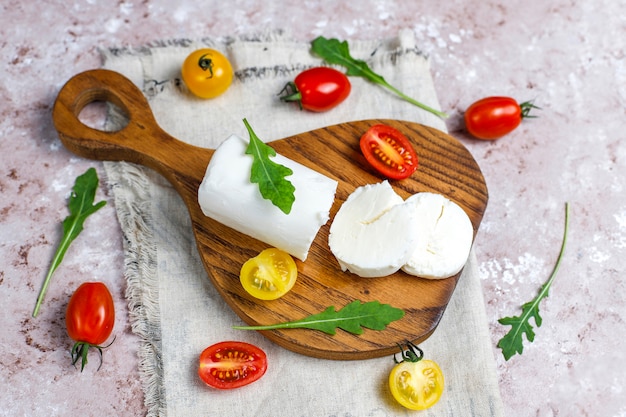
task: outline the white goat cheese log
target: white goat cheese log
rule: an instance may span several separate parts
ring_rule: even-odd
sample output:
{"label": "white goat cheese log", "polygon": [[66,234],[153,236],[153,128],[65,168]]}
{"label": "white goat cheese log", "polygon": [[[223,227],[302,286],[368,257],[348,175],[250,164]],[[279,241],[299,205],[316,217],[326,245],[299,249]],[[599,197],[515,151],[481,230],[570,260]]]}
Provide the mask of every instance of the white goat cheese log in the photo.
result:
{"label": "white goat cheese log", "polygon": [[250,182],[250,173],[253,160],[252,156],[244,153],[249,142],[236,135],[230,135],[215,151],[209,163],[204,177],[198,191],[198,202],[205,215],[225,225],[284,251],[301,260],[306,260],[311,245],[320,228],[327,222],[338,184],[336,181],[283,156],[277,154],[272,160],[291,169],[294,173],[286,178],[295,186],[295,199],[290,214],[284,213],[270,201],[262,198],[257,184]]}

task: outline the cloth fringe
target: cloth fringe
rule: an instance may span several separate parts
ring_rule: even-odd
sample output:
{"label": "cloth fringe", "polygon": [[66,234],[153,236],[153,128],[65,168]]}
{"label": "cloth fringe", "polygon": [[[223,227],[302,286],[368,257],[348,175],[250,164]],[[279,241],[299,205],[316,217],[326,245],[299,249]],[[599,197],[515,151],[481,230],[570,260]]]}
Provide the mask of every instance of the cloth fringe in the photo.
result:
{"label": "cloth fringe", "polygon": [[[115,47],[101,50],[102,60],[107,57],[140,56],[146,56],[151,54],[152,49],[178,47],[192,50],[202,47],[214,48],[224,50],[238,42],[294,42],[290,34],[282,30],[268,30],[263,32],[217,38],[211,38],[205,37],[194,40],[187,38],[179,38],[156,40],[139,47]],[[410,53],[428,59],[427,55],[414,44],[412,32],[406,28],[398,38],[369,41],[369,55],[363,56],[353,56],[353,58],[366,61],[370,65],[381,67],[389,65],[395,65],[399,58]],[[315,65],[296,65],[256,68],[247,68],[243,70],[235,71],[235,77],[242,81],[252,78],[272,77],[292,74],[296,74]],[[320,65],[333,67],[345,72],[344,67],[324,62],[320,59]],[[311,45],[303,42],[303,49]]]}
{"label": "cloth fringe", "polygon": [[[144,403],[148,410],[148,416],[159,416],[165,413],[165,391],[163,374],[159,298],[158,294],[157,251],[152,234],[151,197],[149,193],[149,180],[143,167],[125,162],[104,162],[104,167],[107,175],[106,182],[111,191],[121,188],[127,191],[134,190],[136,194],[125,193],[126,199],[119,198],[122,193],[113,192],[115,208],[123,234],[123,245],[127,286],[125,295],[128,303],[131,330],[139,337],[138,360],[139,373],[144,392]],[[121,128],[126,123],[125,116],[119,113],[116,108],[110,106],[104,129],[113,130]],[[135,235],[126,235],[126,230],[135,230]]]}
{"label": "cloth fringe", "polygon": [[[128,303],[131,330],[140,338],[140,345],[138,350],[140,379],[144,388],[144,402],[148,410],[148,416],[159,416],[165,410],[162,360],[161,355],[160,314],[158,294],[158,276],[156,272],[156,260],[157,250],[154,245],[150,226],[152,222],[150,207],[150,196],[136,195],[136,200],[143,203],[138,204],[134,201],[115,199],[114,203],[122,230],[129,230],[128,223],[132,222],[136,234],[132,236],[123,235],[123,247],[125,254],[125,271],[127,283],[126,296]],[[149,190],[148,181],[142,167],[123,162],[104,162],[107,175],[107,184],[111,190],[122,187],[139,191]],[[123,183],[131,183],[135,185],[129,187]]]}

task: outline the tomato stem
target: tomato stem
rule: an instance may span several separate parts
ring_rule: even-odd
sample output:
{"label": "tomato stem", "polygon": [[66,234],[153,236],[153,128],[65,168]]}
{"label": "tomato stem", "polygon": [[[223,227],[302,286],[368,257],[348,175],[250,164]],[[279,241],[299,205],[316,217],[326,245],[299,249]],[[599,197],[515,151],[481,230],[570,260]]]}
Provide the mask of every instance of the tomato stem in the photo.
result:
{"label": "tomato stem", "polygon": [[402,345],[398,344],[399,349],[400,348],[402,360],[398,361],[395,354],[394,357],[394,362],[398,364],[405,361],[410,362],[419,362],[423,358],[424,354],[423,350],[416,345],[409,341],[406,342],[407,348],[406,352],[402,346]]}
{"label": "tomato stem", "polygon": [[[301,111],[303,109],[302,102],[302,97],[301,93],[294,82],[288,82],[278,95],[281,95],[281,96],[280,99],[285,102],[297,102]],[[281,94],[287,92],[287,95],[283,95]]]}
{"label": "tomato stem", "polygon": [[537,109],[540,110],[541,108],[535,105],[533,100],[529,101],[527,101],[520,104],[521,112],[521,117],[524,118],[534,118],[538,117],[534,115],[530,115],[530,111],[533,109]]}
{"label": "tomato stem", "polygon": [[104,346],[93,345],[87,342],[76,342],[73,346],[71,351],[72,361],[72,365],[76,366],[79,358],[81,359],[81,373],[84,369],[84,368],[88,362],[88,352],[91,347],[95,348],[98,350],[100,358],[100,363],[97,370],[99,370],[103,363],[103,349],[107,348],[112,345],[115,340],[115,336],[114,339],[108,345]]}

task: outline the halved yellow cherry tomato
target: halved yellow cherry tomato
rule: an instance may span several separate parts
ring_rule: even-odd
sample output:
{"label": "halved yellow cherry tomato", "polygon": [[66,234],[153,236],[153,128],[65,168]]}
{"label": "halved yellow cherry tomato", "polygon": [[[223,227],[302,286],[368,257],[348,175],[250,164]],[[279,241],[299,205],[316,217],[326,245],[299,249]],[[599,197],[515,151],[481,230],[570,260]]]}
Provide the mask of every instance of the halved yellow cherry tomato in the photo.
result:
{"label": "halved yellow cherry tomato", "polygon": [[216,50],[208,48],[203,48],[195,51],[188,55],[183,64],[181,70],[182,78],[188,89],[195,95],[202,98],[213,98],[218,96],[225,92],[232,83],[233,75],[233,69],[228,59],[220,52]]}
{"label": "halved yellow cherry tomato", "polygon": [[294,286],[297,276],[297,267],[295,262],[289,254],[277,248],[270,248],[262,251],[259,255],[246,261],[242,267],[240,273],[240,280],[243,287],[249,294],[256,298],[264,300],[273,300],[281,297],[289,291]]}
{"label": "halved yellow cherry tomato", "polygon": [[409,350],[403,353],[404,360],[396,364],[389,376],[389,382],[390,390],[394,398],[403,406],[412,410],[423,410],[432,406],[438,402],[443,392],[444,386],[444,378],[441,370],[437,363],[431,360],[422,359],[423,352],[413,344],[409,343]]}

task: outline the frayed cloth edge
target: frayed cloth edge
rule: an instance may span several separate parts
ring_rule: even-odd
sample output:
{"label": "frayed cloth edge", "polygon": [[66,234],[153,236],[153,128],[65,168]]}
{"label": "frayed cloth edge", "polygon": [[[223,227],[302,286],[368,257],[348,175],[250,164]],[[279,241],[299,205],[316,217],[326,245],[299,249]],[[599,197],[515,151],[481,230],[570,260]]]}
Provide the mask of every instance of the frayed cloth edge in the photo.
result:
{"label": "frayed cloth edge", "polygon": [[143,387],[147,416],[163,416],[166,410],[163,373],[158,280],[156,264],[157,249],[152,238],[150,199],[148,195],[150,181],[140,166],[123,162],[104,162],[104,167],[107,174],[107,185],[113,192],[117,216],[123,233],[124,267],[127,284],[126,295],[129,311],[129,319],[132,331],[139,337],[138,362],[140,379]]}

